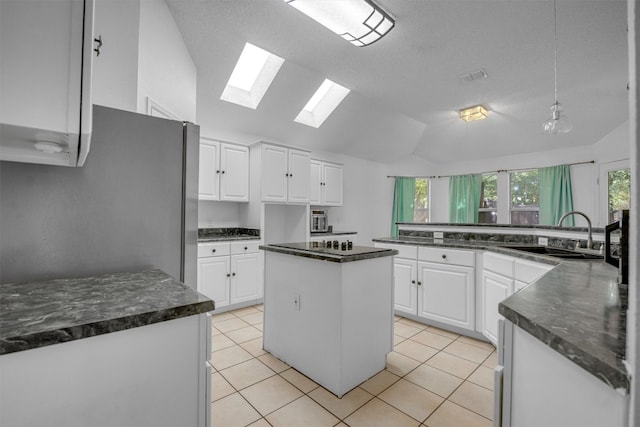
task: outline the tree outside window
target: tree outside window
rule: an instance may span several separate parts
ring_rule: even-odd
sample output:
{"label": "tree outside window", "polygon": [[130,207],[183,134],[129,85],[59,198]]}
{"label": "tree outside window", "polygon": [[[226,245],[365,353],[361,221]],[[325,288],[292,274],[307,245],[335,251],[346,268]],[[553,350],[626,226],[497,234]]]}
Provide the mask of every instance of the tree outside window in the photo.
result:
{"label": "tree outside window", "polygon": [[414,217],[414,222],[429,222],[429,179],[424,179],[416,178],[415,183]]}
{"label": "tree outside window", "polygon": [[618,215],[620,209],[630,209],[630,168],[626,168],[610,171],[608,173],[608,215],[610,223],[619,220]]}
{"label": "tree outside window", "polygon": [[482,180],[480,203],[478,215],[478,223],[486,223],[493,224],[497,223],[497,174],[491,174],[489,175],[483,175]]}
{"label": "tree outside window", "polygon": [[526,225],[539,224],[539,213],[538,170],[528,170],[530,171],[511,172],[510,177],[511,201],[511,224]]}

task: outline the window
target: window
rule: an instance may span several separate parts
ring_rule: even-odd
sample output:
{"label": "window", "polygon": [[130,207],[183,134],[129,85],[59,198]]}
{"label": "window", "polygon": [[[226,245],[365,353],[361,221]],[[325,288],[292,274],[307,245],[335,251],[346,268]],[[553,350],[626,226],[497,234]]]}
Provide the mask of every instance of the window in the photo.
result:
{"label": "window", "polygon": [[415,183],[414,215],[414,222],[429,222],[429,179],[424,179],[416,178]]}
{"label": "window", "polygon": [[482,223],[493,224],[497,223],[497,174],[491,174],[489,175],[483,175],[482,180],[480,203],[478,217],[478,223]]}
{"label": "window", "polygon": [[538,186],[538,170],[528,170],[530,171],[511,172],[510,177],[511,207],[510,209],[511,217],[511,224],[520,225],[530,225],[539,223]]}
{"label": "window", "polygon": [[619,220],[618,215],[618,211],[622,209],[630,209],[630,168],[623,168],[625,169],[620,169],[608,171],[607,189],[608,199],[608,222],[610,223]]}

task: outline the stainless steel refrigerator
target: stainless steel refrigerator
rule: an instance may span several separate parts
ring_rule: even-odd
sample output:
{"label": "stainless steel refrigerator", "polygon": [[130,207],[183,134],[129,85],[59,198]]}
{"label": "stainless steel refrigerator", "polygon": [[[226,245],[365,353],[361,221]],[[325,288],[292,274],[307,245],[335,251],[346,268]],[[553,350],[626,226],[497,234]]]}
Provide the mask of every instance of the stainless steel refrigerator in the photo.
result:
{"label": "stainless steel refrigerator", "polygon": [[199,126],[94,105],[91,150],[83,167],[73,168],[0,161],[0,283],[67,277],[75,277],[104,273],[159,268],[196,289]]}

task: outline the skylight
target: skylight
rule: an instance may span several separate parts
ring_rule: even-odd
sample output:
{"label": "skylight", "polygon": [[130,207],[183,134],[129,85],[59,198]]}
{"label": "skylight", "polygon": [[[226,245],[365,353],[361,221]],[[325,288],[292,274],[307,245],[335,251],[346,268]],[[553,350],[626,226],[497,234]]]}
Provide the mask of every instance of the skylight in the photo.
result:
{"label": "skylight", "polygon": [[255,109],[258,105],[275,77],[284,61],[285,60],[249,43],[246,43],[224,90],[220,99],[250,108]]}
{"label": "skylight", "polygon": [[319,128],[322,124],[348,94],[350,90],[325,78],[324,81],[295,119],[296,122],[312,127]]}

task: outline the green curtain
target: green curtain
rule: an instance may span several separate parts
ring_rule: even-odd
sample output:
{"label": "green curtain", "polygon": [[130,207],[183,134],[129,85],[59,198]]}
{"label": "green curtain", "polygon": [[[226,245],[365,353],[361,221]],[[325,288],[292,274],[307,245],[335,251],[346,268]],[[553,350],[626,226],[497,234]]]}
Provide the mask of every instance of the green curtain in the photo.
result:
{"label": "green curtain", "polygon": [[391,236],[396,238],[398,235],[398,229],[397,222],[409,222],[413,221],[414,211],[415,187],[415,178],[409,177],[396,177],[395,181],[393,207],[392,213]]}
{"label": "green curtain", "polygon": [[[572,187],[570,169],[570,165],[561,165],[557,166],[538,169],[539,207],[539,224],[546,225],[556,225],[561,216],[565,213],[574,209],[573,208]],[[575,225],[574,217],[570,216],[563,221],[563,225],[571,226]]]}
{"label": "green curtain", "polygon": [[480,202],[482,183],[482,175],[478,174],[471,174],[473,175],[455,176],[451,177],[449,187],[450,198],[449,215],[451,223],[478,223],[478,213]]}

